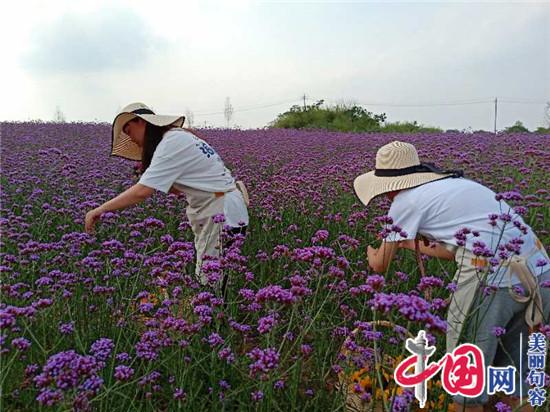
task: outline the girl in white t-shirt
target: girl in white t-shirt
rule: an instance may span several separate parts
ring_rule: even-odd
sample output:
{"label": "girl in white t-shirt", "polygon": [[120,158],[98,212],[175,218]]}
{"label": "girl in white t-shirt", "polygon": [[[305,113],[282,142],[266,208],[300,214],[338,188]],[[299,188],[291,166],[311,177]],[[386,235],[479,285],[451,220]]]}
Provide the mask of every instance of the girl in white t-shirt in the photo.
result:
{"label": "girl in white t-shirt", "polygon": [[[423,254],[456,261],[457,271],[453,280],[456,286],[449,303],[447,317],[447,352],[451,352],[463,341],[476,344],[483,353],[486,365],[505,367],[512,365],[520,371],[520,365],[527,363],[527,339],[520,345],[520,333],[527,337],[530,327],[533,331],[550,321],[550,289],[542,286],[550,279],[548,254],[529,226],[504,202],[499,202],[494,192],[482,185],[462,177],[462,171],[442,170],[429,163],[420,163],[417,152],[412,144],[396,141],[379,148],[376,157],[376,169],[357,177],[354,182],[355,192],[363,204],[368,205],[374,197],[385,194],[392,202],[388,215],[391,219],[391,228],[384,232],[385,240],[378,249],[368,245],[367,252],[369,267],[380,273],[384,273],[399,249],[411,249]],[[475,397],[454,396],[455,409],[470,412],[481,412],[488,401],[487,391]],[[523,369],[524,376],[516,378],[515,392],[506,400],[510,405],[517,406],[521,395],[527,395],[527,369]],[[527,296],[519,296],[512,288],[520,284]],[[436,243],[430,244],[419,243],[417,235]],[[493,332],[496,327],[504,332],[499,339]],[[418,255],[419,266],[422,272],[421,259]],[[503,218],[502,225],[495,221]]]}
{"label": "girl in white t-shirt", "polygon": [[[112,128],[112,155],[142,162],[142,174],[138,183],[114,198],[87,213],[85,220],[85,230],[90,234],[102,213],[125,208],[141,202],[153,194],[155,190],[174,194],[185,193],[188,204],[186,213],[195,236],[195,244],[197,260],[195,274],[202,285],[211,284],[202,270],[204,257],[218,258],[222,249],[221,237],[223,226],[228,226],[231,234],[244,234],[249,221],[247,209],[248,195],[242,182],[236,182],[220,157],[212,147],[189,130],[182,128],[185,118],[181,116],[169,116],[157,115],[143,103],[135,103],[127,106],[116,116]],[[218,291],[225,292],[226,278],[212,284]]]}

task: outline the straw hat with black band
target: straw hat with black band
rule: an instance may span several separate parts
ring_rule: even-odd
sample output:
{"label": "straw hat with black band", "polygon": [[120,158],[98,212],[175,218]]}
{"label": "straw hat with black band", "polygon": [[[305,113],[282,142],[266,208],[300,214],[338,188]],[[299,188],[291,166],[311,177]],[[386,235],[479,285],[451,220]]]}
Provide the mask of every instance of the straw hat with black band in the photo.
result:
{"label": "straw hat with black band", "polygon": [[375,170],[358,176],[354,181],[354,189],[361,202],[366,206],[375,197],[385,193],[412,188],[433,181],[451,177],[463,177],[463,170],[443,170],[430,163],[421,163],[418,156],[416,149],[412,144],[398,141],[395,141],[380,148],[377,153]]}
{"label": "straw hat with black band", "polygon": [[123,131],[124,125],[131,120],[138,117],[156,126],[164,126],[173,125],[177,127],[182,127],[185,120],[185,116],[165,115],[156,115],[149,107],[142,103],[133,103],[123,108],[115,118],[112,125],[112,146],[111,155],[125,158],[131,160],[141,160],[142,154],[142,149],[135,143]]}

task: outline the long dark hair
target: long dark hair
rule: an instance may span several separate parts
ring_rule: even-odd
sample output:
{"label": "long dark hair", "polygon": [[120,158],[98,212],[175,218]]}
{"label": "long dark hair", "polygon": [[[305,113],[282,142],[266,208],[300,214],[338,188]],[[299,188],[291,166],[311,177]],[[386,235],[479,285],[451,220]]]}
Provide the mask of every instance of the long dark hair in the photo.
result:
{"label": "long dark hair", "polygon": [[173,125],[163,126],[157,126],[147,122],[145,130],[144,143],[142,153],[142,173],[150,166],[153,155],[158,145],[166,132],[174,127]]}

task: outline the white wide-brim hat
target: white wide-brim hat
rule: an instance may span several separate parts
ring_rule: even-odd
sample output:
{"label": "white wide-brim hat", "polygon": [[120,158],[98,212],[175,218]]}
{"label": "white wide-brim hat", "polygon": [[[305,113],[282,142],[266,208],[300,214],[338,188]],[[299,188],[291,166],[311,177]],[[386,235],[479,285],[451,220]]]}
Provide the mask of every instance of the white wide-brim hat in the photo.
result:
{"label": "white wide-brim hat", "polygon": [[377,152],[375,170],[358,176],[354,181],[354,189],[359,199],[365,206],[369,204],[372,199],[382,194],[400,190],[409,189],[433,181],[451,177],[463,177],[463,172],[459,170],[442,170],[430,163],[421,163],[418,156],[416,149],[412,144],[398,141],[395,141],[380,148]]}
{"label": "white wide-brim hat", "polygon": [[111,155],[121,157],[132,160],[141,160],[142,156],[142,148],[132,141],[129,136],[122,131],[127,122],[137,117],[139,117],[152,124],[158,126],[164,126],[173,125],[177,127],[182,127],[185,120],[185,116],[167,115],[156,115],[149,107],[142,103],[132,103],[123,108],[115,118],[112,125],[112,146]]}

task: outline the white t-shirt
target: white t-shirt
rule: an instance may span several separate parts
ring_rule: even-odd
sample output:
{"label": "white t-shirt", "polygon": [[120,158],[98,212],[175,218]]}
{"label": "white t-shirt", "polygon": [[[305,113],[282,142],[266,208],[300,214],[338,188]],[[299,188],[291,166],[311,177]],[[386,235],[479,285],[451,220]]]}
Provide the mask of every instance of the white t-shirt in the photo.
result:
{"label": "white t-shirt", "polygon": [[226,192],[224,203],[225,224],[237,228],[241,222],[248,226],[248,213],[241,194],[236,188],[235,181],[231,173],[225,166],[221,158],[206,142],[189,132],[179,128],[175,128],[166,132],[155,150],[150,165],[140,178],[139,183],[163,192],[167,194],[174,183],[178,187],[188,187],[207,192]]}
{"label": "white t-shirt", "polygon": [[[419,234],[436,241],[457,246],[456,232],[460,229],[465,228],[479,232],[479,237],[467,235],[465,248],[473,251],[473,244],[477,239],[483,242],[493,253],[499,245],[503,245],[515,238],[520,238],[524,241],[520,252],[523,256],[535,248],[535,237],[532,231],[505,201],[496,201],[494,192],[481,184],[464,178],[449,178],[432,182],[399,192],[393,200],[388,214],[393,220],[393,224],[402,228],[406,233],[406,237],[394,232],[389,235],[386,241],[396,241],[415,238]],[[510,213],[513,219],[528,227],[526,236],[510,222],[505,225],[503,221],[497,220],[497,228],[490,225],[489,214],[501,215],[503,213]],[[505,271],[501,270],[487,278],[488,283],[504,287],[510,284],[508,276],[503,276]],[[545,258],[544,253],[535,253],[527,262],[531,268],[535,268],[537,260]],[[511,285],[521,283],[514,274]],[[504,230],[500,241],[501,229],[504,225]],[[537,275],[541,272],[541,268],[536,268]],[[547,265],[544,269],[549,270]]]}

